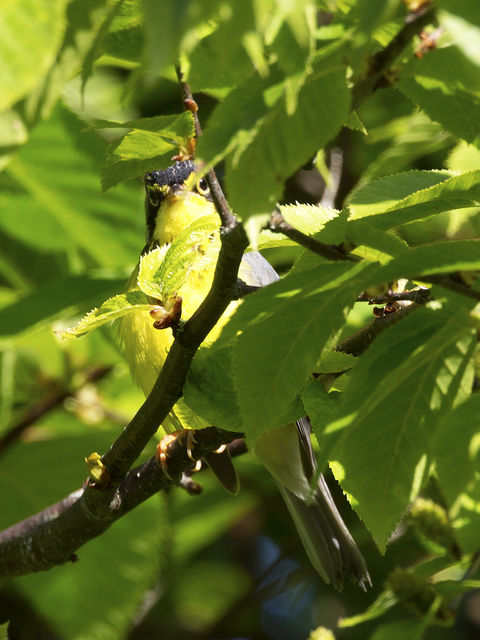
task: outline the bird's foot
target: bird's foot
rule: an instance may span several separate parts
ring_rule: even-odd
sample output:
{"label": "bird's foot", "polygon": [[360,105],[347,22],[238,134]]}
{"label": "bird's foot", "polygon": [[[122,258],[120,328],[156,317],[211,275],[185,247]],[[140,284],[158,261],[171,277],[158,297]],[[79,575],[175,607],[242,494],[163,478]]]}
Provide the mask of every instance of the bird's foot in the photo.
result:
{"label": "bird's foot", "polygon": [[151,309],[150,314],[154,320],[153,327],[156,329],[164,329],[176,326],[180,321],[182,310],[182,297],[175,295],[162,304],[157,304]]}
{"label": "bird's foot", "polygon": [[191,429],[187,429],[185,430],[179,430],[170,434],[165,435],[161,440],[157,446],[155,454],[158,466],[162,468],[163,473],[170,479],[173,480],[168,472],[168,450],[171,444],[177,441],[185,440],[185,444],[188,457],[196,463],[193,471],[198,471],[201,466],[201,460],[194,457],[193,451],[195,444],[195,431]]}

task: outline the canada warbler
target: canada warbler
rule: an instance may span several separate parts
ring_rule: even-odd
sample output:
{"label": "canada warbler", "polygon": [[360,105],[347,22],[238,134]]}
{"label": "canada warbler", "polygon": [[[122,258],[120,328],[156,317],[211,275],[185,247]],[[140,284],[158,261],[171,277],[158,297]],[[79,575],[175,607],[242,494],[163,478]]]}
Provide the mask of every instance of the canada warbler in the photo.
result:
{"label": "canada warbler", "polygon": [[[287,505],[311,563],[324,580],[341,589],[345,574],[364,587],[371,582],[363,557],[339,514],[324,478],[320,475],[315,492],[311,488],[311,481],[316,472],[316,464],[310,441],[310,427],[307,417],[294,423],[273,429],[263,434],[257,441],[255,452],[273,476]],[[147,240],[143,255],[156,248],[170,245],[182,232],[201,217],[216,213],[205,179],[195,185],[184,184],[195,169],[191,161],[179,162],[165,170],[154,171],[145,175]],[[148,311],[141,310],[130,313],[120,320],[119,335],[133,375],[146,395],[150,393],[173,340],[172,331],[167,328],[159,330],[153,326],[152,318]],[[184,321],[191,316],[203,300],[212,282],[215,265],[214,260],[206,265],[190,268],[187,277],[176,293],[181,303],[181,316]],[[266,286],[279,279],[277,273],[259,252],[247,252],[243,257],[238,276],[247,285],[254,287]],[[206,422],[194,414],[180,398],[162,425],[168,434],[183,428],[195,429],[207,426]],[[240,302],[233,301],[207,337],[207,345],[212,343],[220,333],[222,325]],[[192,242],[192,252],[205,252],[208,248]],[[136,289],[138,267],[128,285],[129,289]],[[213,454],[207,462],[215,461]]]}

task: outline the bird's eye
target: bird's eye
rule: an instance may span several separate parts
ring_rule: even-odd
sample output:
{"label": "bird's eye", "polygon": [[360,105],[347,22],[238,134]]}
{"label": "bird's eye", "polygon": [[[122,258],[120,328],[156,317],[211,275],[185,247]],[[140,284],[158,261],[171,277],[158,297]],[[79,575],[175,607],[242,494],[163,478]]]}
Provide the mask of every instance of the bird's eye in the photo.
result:
{"label": "bird's eye", "polygon": [[209,189],[208,184],[205,178],[203,178],[198,182],[197,186],[197,190],[200,195],[208,195],[209,193]]}

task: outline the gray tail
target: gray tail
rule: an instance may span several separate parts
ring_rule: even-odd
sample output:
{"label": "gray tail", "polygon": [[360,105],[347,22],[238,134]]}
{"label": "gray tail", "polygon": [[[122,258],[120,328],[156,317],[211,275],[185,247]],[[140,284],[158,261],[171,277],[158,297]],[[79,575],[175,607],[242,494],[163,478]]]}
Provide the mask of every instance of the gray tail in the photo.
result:
{"label": "gray tail", "polygon": [[372,583],[364,559],[338,511],[323,476],[320,476],[318,487],[312,500],[309,504],[278,483],[279,488],[294,522],[300,538],[312,564],[325,581],[332,584],[337,589],[342,589],[344,576],[348,576],[365,590]]}

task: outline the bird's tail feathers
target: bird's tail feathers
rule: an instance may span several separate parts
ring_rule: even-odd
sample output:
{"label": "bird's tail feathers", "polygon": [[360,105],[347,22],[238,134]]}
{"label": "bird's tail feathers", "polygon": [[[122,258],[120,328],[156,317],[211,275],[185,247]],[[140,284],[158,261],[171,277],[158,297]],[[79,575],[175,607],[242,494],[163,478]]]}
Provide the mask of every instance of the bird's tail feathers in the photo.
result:
{"label": "bird's tail feathers", "polygon": [[297,496],[279,483],[277,483],[293,520],[306,552],[312,564],[325,581],[332,584],[336,588],[340,590],[343,586],[343,579],[346,575],[359,584],[364,590],[371,585],[371,580],[363,557],[336,508],[325,480],[321,475],[318,488],[312,501],[308,503]]}

